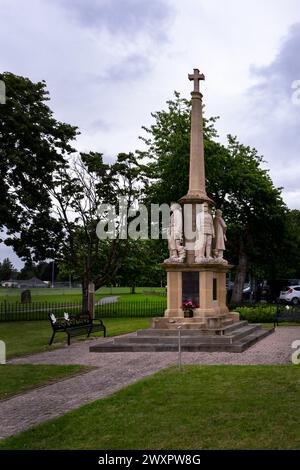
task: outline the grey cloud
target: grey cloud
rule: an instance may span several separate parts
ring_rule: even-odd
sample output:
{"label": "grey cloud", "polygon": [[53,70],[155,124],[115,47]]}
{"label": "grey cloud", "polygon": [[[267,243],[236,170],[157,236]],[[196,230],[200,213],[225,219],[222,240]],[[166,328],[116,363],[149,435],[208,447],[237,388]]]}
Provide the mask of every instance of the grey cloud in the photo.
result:
{"label": "grey cloud", "polygon": [[118,81],[131,80],[138,79],[146,74],[150,69],[150,63],[149,58],[137,54],[129,56],[121,62],[113,65],[106,73],[105,79],[109,80]]}
{"label": "grey cloud", "polygon": [[271,175],[276,185],[283,186],[286,191],[296,191],[300,189],[298,165],[300,153],[300,105],[293,104],[292,99],[293,90],[292,83],[296,80],[300,80],[300,63],[299,59],[300,39],[300,22],[292,26],[281,42],[277,55],[271,63],[264,67],[252,67],[251,72],[258,80],[256,85],[248,89],[247,96],[249,105],[247,122],[249,139],[254,146],[263,154],[271,171]]}
{"label": "grey cloud", "polygon": [[128,82],[143,79],[147,73],[151,71],[151,57],[138,54],[133,54],[117,62],[105,70],[100,74],[88,74],[85,79],[97,85],[106,86],[109,83],[113,84],[116,83]]}
{"label": "grey cloud", "polygon": [[87,127],[90,131],[90,133],[94,134],[94,133],[99,131],[99,129],[103,131],[110,131],[112,128],[113,127],[111,123],[109,123],[103,119],[99,118],[91,122]]}
{"label": "grey cloud", "polygon": [[251,66],[251,71],[253,75],[259,78],[260,82],[255,86],[250,89],[251,93],[255,93],[263,99],[267,97],[274,103],[275,103],[282,99],[286,98],[290,99],[292,94],[292,83],[296,80],[300,80],[300,62],[299,58],[300,40],[300,23],[296,23],[290,27],[290,29],[286,37],[284,37],[276,57],[268,66],[260,67]]}
{"label": "grey cloud", "polygon": [[66,9],[69,16],[74,18],[81,24],[86,27],[90,27],[98,29],[106,29],[110,32],[117,35],[122,34],[133,36],[137,33],[143,31],[151,36],[161,39],[165,37],[164,32],[164,26],[172,15],[172,10],[169,4],[164,0],[51,0]]}

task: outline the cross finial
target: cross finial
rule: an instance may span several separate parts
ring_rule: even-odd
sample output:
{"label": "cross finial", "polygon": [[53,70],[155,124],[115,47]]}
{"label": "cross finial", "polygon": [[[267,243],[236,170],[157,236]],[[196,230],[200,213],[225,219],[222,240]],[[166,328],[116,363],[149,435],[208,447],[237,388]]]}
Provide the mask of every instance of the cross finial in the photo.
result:
{"label": "cross finial", "polygon": [[189,80],[193,80],[194,82],[194,92],[199,92],[199,81],[201,80],[205,80],[205,78],[204,74],[200,73],[199,70],[200,69],[194,69],[194,73],[192,74],[188,74],[188,76]]}

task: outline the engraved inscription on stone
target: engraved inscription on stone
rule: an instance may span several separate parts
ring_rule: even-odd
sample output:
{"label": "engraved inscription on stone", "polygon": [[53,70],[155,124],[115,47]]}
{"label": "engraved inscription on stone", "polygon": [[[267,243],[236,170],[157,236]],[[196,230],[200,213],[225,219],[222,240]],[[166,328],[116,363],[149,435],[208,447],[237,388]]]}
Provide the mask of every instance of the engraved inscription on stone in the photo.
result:
{"label": "engraved inscription on stone", "polygon": [[199,307],[199,272],[182,272],[182,298],[183,302],[189,300],[190,300],[197,306],[195,307]]}

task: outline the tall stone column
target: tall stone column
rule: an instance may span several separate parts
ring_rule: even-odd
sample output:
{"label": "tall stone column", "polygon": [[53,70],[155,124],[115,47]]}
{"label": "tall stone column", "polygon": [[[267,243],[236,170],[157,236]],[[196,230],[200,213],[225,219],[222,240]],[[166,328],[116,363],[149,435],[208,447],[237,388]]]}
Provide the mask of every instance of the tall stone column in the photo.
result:
{"label": "tall stone column", "polygon": [[[194,73],[188,75],[188,78],[194,82],[194,88],[191,93],[192,99],[191,122],[190,153],[189,182],[189,189],[187,194],[179,200],[183,206],[190,205],[184,211],[186,215],[184,222],[185,226],[185,234],[190,233],[186,229],[187,226],[191,228],[194,233],[196,229],[196,219],[200,204],[207,203],[211,207],[215,203],[206,195],[205,174],[204,143],[203,136],[202,96],[199,85],[200,81],[205,79],[204,75],[199,72],[199,69],[194,69]],[[187,264],[195,263],[195,236],[186,236],[184,239],[186,250]]]}
{"label": "tall stone column", "polygon": [[204,155],[203,132],[202,103],[202,94],[198,91],[194,91],[191,93],[192,97],[191,131],[190,156],[189,183],[189,189],[188,194],[192,196],[203,198],[207,198],[205,187],[205,176]]}
{"label": "tall stone column", "polygon": [[188,75],[189,80],[193,80],[194,84],[194,89],[191,93],[192,99],[191,124],[190,155],[189,182],[189,189],[187,195],[180,199],[182,203],[200,203],[207,202],[212,205],[213,201],[207,196],[205,186],[205,172],[204,153],[203,130],[202,103],[202,94],[200,93],[199,84],[200,80],[205,80],[204,75],[199,72],[199,69],[194,69],[194,73]]}

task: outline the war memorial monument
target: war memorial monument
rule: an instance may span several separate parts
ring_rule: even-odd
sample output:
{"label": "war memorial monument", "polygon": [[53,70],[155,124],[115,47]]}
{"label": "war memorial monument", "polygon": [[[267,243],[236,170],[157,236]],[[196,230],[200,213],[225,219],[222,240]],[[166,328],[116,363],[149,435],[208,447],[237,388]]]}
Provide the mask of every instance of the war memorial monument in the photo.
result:
{"label": "war memorial monument", "polygon": [[273,328],[264,328],[256,324],[250,324],[246,321],[240,321],[238,313],[229,311],[226,301],[226,275],[233,266],[229,264],[224,257],[226,246],[226,226],[220,209],[215,207],[214,201],[207,195],[205,181],[205,163],[203,134],[202,95],[200,91],[200,82],[206,78],[196,69],[187,77],[193,82],[192,101],[189,180],[189,191],[177,202],[171,202],[171,214],[168,235],[169,258],[161,264],[167,274],[167,308],[163,317],[153,318],[151,328],[115,339],[90,348],[92,352],[176,351],[178,347],[178,332],[180,328],[181,351],[218,351],[241,352],[259,340],[273,332]]}

